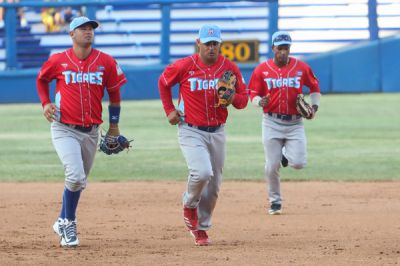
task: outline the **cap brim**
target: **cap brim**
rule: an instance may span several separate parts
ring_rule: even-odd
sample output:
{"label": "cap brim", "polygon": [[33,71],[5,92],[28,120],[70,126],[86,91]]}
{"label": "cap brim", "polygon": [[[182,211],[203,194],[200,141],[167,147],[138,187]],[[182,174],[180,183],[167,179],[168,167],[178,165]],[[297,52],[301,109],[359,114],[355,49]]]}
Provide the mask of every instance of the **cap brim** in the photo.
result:
{"label": "cap brim", "polygon": [[219,38],[214,37],[210,37],[208,38],[200,38],[200,42],[202,43],[206,43],[211,41],[215,41],[221,43],[222,40]]}
{"label": "cap brim", "polygon": [[291,42],[285,41],[279,41],[281,42],[277,42],[273,43],[274,46],[287,45],[291,45]]}
{"label": "cap brim", "polygon": [[89,20],[91,21],[87,21],[75,27],[74,29],[70,30],[71,31],[72,31],[78,28],[87,24],[89,24],[94,28],[92,29],[96,29],[99,25],[99,23],[98,22],[94,20]]}
{"label": "cap brim", "polygon": [[90,21],[87,23],[90,23],[95,30],[99,25],[100,24],[96,21]]}

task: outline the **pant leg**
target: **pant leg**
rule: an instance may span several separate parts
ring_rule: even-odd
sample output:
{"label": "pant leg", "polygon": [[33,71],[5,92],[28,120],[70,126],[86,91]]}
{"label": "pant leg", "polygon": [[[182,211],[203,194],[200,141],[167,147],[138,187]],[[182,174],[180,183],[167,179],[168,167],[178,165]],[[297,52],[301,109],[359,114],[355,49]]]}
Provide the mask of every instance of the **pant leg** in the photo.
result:
{"label": "pant leg", "polygon": [[284,133],[285,128],[271,120],[267,115],[264,114],[262,124],[262,139],[264,148],[265,160],[265,173],[267,184],[268,197],[270,202],[276,204],[281,204],[282,199],[281,195],[280,182],[280,172],[282,153],[282,148],[285,142]]}
{"label": "pant leg", "polygon": [[81,145],[81,149],[83,164],[85,175],[85,179],[82,185],[82,188],[85,188],[87,184],[87,178],[93,165],[97,149],[98,139],[99,137],[98,128],[94,128],[91,132],[82,136]]}
{"label": "pant leg", "polygon": [[51,128],[52,139],[53,145],[64,167],[65,177],[65,185],[69,190],[73,192],[81,190],[83,184],[85,183],[86,177],[83,164],[79,135],[66,126],[61,124],[57,122],[53,122]]}
{"label": "pant leg", "polygon": [[271,203],[281,204],[282,199],[280,189],[280,179],[279,170],[281,166],[282,150],[283,146],[285,146],[285,155],[293,168],[299,169],[305,166],[306,162],[306,141],[303,120],[291,121],[282,121],[278,119],[272,118],[264,114],[262,126],[263,130],[263,139],[266,162],[266,175],[269,186],[269,199]]}
{"label": "pant leg", "polygon": [[210,153],[212,167],[213,171],[213,175],[207,185],[204,187],[198,209],[199,226],[198,228],[202,230],[207,230],[211,227],[212,223],[212,215],[216,205],[220,188],[222,181],[222,174],[224,165],[225,157],[225,133],[223,128],[214,133],[209,133],[210,137],[209,149]]}
{"label": "pant leg", "polygon": [[196,208],[199,204],[204,187],[207,185],[213,175],[210,153],[208,149],[208,140],[207,132],[203,132],[182,124],[178,128],[178,138],[181,150],[186,161],[189,172],[187,187],[187,189],[184,193],[183,198],[183,205],[190,208]]}
{"label": "pant leg", "polygon": [[305,132],[304,125],[300,124],[302,125],[293,126],[287,134],[287,138],[285,144],[285,149],[286,157],[288,160],[290,166],[296,169],[301,169],[305,167],[307,162],[307,144]]}
{"label": "pant leg", "polygon": [[279,171],[281,166],[280,163],[281,163],[283,140],[281,139],[270,139],[264,138],[265,160],[265,173],[267,181],[268,187],[268,195],[270,203],[281,204],[282,199],[281,195],[280,182],[280,175]]}

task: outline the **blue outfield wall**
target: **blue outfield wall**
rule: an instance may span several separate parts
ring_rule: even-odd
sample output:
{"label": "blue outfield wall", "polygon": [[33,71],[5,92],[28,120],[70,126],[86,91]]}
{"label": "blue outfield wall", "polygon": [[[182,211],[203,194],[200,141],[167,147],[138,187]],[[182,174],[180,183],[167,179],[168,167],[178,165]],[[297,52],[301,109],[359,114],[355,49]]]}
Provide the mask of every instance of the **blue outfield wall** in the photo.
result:
{"label": "blue outfield wall", "polygon": [[334,51],[330,53],[305,58],[314,71],[320,81],[322,92],[333,93],[352,93],[385,92],[400,92],[400,85],[397,78],[400,68],[400,61],[396,59],[400,58],[400,35],[375,41],[362,43]]}
{"label": "blue outfield wall", "polygon": [[400,72],[400,35],[394,38],[383,39],[381,42],[379,52],[381,58],[380,63],[380,69],[382,77],[381,81],[382,91],[385,92],[399,92],[400,90],[399,74]]}
{"label": "blue outfield wall", "polygon": [[332,58],[332,91],[341,93],[348,92],[373,92],[380,91],[380,80],[381,76],[380,72],[379,55],[379,45],[375,42],[370,42],[365,45],[352,47],[337,53]]}
{"label": "blue outfield wall", "polygon": [[[316,56],[312,56],[304,59],[313,69],[320,82],[322,93],[400,92],[400,85],[398,81],[398,75],[400,68],[400,46],[400,36],[365,43],[342,49],[329,53]],[[39,102],[36,90],[36,79],[39,69],[32,69],[30,70],[4,71],[0,73],[0,85],[1,83],[0,103],[30,103]],[[122,95],[123,99],[155,99],[159,97],[157,85],[159,77],[165,66],[161,65],[154,66],[136,67],[130,66],[122,66],[129,83],[122,88]],[[255,65],[239,65],[246,82],[248,82]],[[175,88],[173,96],[177,96],[177,91]],[[54,98],[54,90],[52,90],[51,97]],[[56,82],[52,82],[53,89]]]}
{"label": "blue outfield wall", "polygon": [[305,60],[310,66],[313,70],[314,73],[317,77],[320,83],[321,94],[322,93],[323,94],[332,92],[332,55],[330,52],[329,54],[325,54],[317,56],[312,56],[305,59]]}

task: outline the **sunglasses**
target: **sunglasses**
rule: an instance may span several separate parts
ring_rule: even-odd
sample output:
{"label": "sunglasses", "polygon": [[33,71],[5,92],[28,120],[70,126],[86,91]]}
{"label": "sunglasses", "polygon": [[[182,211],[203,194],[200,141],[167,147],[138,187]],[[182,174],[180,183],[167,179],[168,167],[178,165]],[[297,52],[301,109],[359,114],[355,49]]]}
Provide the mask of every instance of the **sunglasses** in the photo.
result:
{"label": "sunglasses", "polygon": [[280,35],[278,36],[274,39],[273,43],[284,41],[290,42],[292,41],[290,36],[288,35]]}

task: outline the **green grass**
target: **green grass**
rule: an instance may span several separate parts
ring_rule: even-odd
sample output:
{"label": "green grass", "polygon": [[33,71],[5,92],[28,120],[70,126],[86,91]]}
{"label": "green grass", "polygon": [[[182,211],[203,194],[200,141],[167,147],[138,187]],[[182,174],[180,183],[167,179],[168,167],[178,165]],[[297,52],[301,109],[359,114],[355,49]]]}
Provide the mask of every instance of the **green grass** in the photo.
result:
{"label": "green grass", "polygon": [[[321,107],[316,120],[305,122],[308,142],[308,166],[300,171],[287,168],[281,170],[281,177],[285,180],[391,180],[400,179],[400,94],[361,94],[357,95],[326,95],[322,97]],[[160,101],[124,101],[120,126],[122,134],[134,138],[133,148],[130,152],[112,156],[106,156],[98,151],[90,179],[100,181],[134,180],[185,180],[187,175],[186,165],[178,145],[176,127],[168,125]],[[51,144],[49,125],[43,117],[40,104],[0,105],[0,115],[2,122],[0,136],[1,149],[0,158],[0,181],[63,181],[63,168]],[[231,108],[226,128],[227,134],[227,156],[223,178],[233,180],[263,180],[264,158],[261,136],[261,110],[249,105],[244,111]]]}

